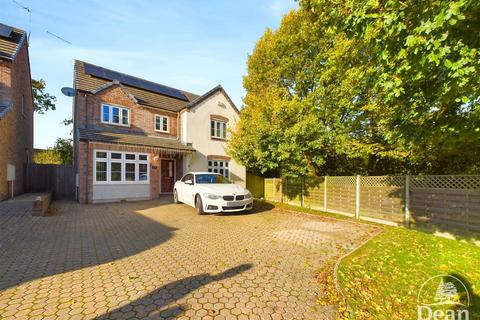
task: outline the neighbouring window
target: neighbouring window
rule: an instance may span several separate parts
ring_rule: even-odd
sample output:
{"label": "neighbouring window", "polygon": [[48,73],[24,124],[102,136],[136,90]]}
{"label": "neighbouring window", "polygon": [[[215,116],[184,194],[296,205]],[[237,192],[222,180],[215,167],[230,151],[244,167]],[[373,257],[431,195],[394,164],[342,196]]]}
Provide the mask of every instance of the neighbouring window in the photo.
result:
{"label": "neighbouring window", "polygon": [[94,175],[96,183],[149,183],[149,170],[148,155],[145,154],[126,152],[107,151],[95,150],[95,162],[94,167],[95,171]]}
{"label": "neighbouring window", "polygon": [[219,160],[208,160],[208,172],[218,173],[221,174],[226,177],[229,178],[229,161]]}
{"label": "neighbouring window", "polygon": [[129,109],[122,107],[105,104],[102,104],[101,122],[110,124],[128,126],[130,125],[130,114]]}
{"label": "neighbouring window", "polygon": [[154,120],[155,118],[155,124],[154,122],[155,127],[155,131],[164,132],[169,132],[169,119],[167,116],[155,115]]}
{"label": "neighbouring window", "polygon": [[219,121],[215,120],[211,120],[211,137],[226,139],[227,126],[226,122]]}

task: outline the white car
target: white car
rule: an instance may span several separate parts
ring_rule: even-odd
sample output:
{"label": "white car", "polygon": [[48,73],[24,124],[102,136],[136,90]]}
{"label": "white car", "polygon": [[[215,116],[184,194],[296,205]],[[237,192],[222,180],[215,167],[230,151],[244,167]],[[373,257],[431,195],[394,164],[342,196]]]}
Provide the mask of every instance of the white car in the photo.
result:
{"label": "white car", "polygon": [[249,210],[253,208],[253,198],[250,192],[245,188],[238,185],[234,184],[221,174],[206,172],[189,172],[183,176],[181,180],[177,181],[174,186],[174,203],[182,202],[195,208],[199,214],[209,213],[230,212],[236,212],[245,210]]}

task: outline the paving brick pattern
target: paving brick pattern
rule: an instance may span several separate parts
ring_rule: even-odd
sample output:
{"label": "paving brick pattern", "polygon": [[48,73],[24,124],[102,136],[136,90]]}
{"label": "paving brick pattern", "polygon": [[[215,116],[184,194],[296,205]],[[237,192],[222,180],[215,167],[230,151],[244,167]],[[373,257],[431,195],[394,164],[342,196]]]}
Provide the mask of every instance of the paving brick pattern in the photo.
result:
{"label": "paving brick pattern", "polygon": [[71,202],[54,202],[57,214],[47,217],[32,217],[29,212],[30,203],[26,201],[8,201],[0,203],[0,319],[236,319],[328,319],[332,318],[329,308],[315,304],[320,293],[316,274],[325,261],[340,254],[360,241],[364,236],[373,231],[370,226],[338,221],[301,214],[283,213],[276,209],[266,208],[248,215],[196,215],[192,207],[168,203],[165,199],[135,203],[95,205],[81,205]]}

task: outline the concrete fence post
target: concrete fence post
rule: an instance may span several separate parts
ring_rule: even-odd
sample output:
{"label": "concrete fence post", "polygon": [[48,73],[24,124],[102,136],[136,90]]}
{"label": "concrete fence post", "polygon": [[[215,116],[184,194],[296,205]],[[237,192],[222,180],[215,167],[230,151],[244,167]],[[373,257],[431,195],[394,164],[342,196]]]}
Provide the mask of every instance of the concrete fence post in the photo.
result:
{"label": "concrete fence post", "polygon": [[410,224],[410,176],[406,175],[408,176],[405,176],[405,225],[408,227]]}
{"label": "concrete fence post", "polygon": [[360,213],[360,175],[357,175],[356,178],[356,206],[355,215],[356,219],[359,219]]}
{"label": "concrete fence post", "polygon": [[324,211],[327,211],[327,176],[325,176],[324,179]]}

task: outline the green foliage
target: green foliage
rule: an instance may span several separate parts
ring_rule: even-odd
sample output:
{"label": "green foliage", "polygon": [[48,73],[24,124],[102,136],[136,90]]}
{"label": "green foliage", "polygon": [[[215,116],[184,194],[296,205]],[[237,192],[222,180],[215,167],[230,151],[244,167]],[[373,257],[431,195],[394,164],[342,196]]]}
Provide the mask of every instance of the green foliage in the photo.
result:
{"label": "green foliage", "polygon": [[41,164],[61,164],[61,160],[59,154],[54,151],[55,150],[49,149],[45,149],[47,150],[36,150],[34,154],[33,161],[34,163]]}
{"label": "green foliage", "polygon": [[59,156],[62,164],[72,164],[73,158],[73,140],[70,138],[57,138],[55,143],[53,149]]}
{"label": "green foliage", "polygon": [[248,75],[243,79],[247,93],[239,124],[232,137],[230,151],[232,156],[254,171],[261,172],[280,171],[285,174],[342,174],[451,173],[476,172],[480,170],[476,162],[480,155],[480,57],[479,53],[480,5],[479,1],[393,1],[351,0],[343,1],[300,1],[300,8],[285,15],[278,31],[266,30],[248,61]]}
{"label": "green foliage", "polygon": [[38,80],[32,79],[32,87],[33,97],[34,109],[37,113],[42,114],[49,110],[56,110],[55,102],[56,104],[56,97],[51,95],[45,91],[46,84],[43,79]]}
{"label": "green foliage", "polygon": [[73,144],[71,138],[63,139],[65,138],[57,138],[53,147],[46,150],[40,151],[35,153],[33,161],[34,163],[43,164],[72,164],[73,156]]}

